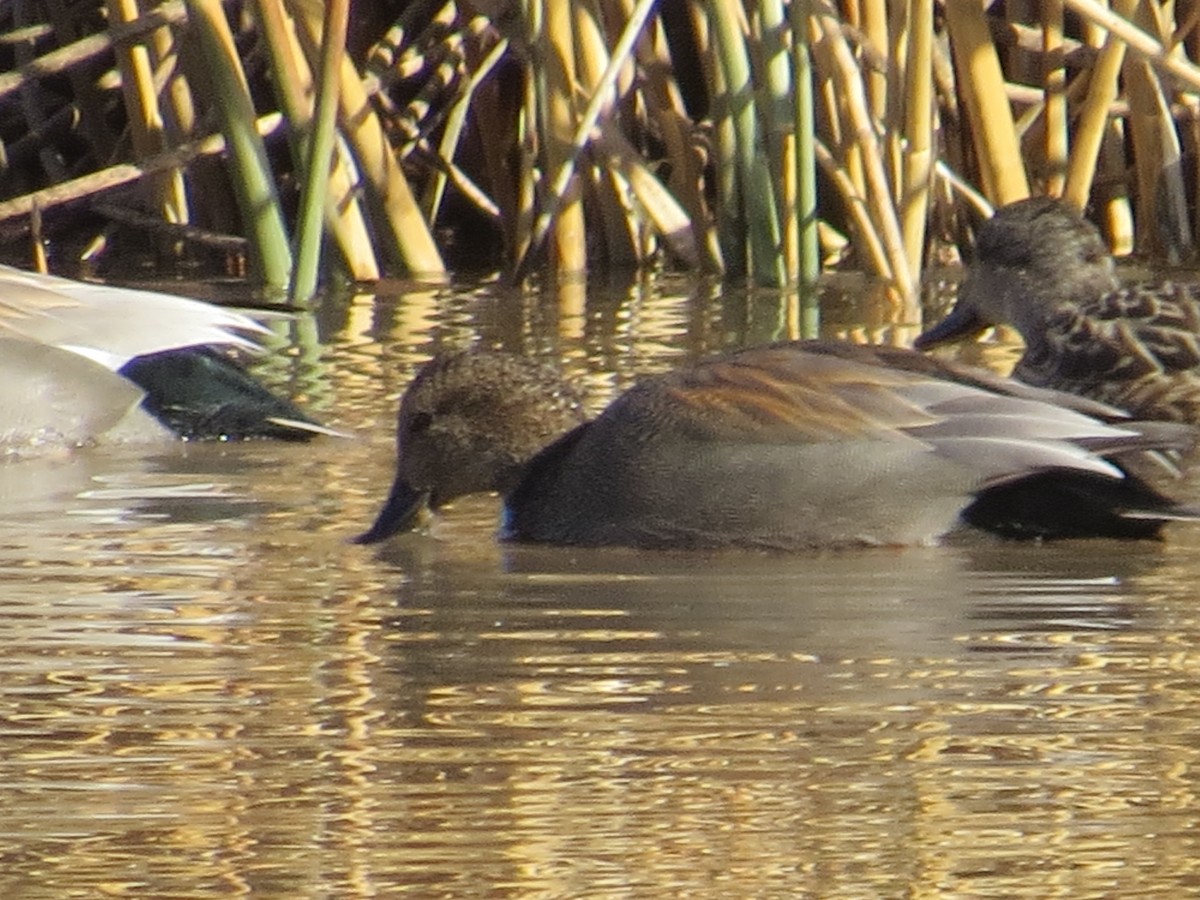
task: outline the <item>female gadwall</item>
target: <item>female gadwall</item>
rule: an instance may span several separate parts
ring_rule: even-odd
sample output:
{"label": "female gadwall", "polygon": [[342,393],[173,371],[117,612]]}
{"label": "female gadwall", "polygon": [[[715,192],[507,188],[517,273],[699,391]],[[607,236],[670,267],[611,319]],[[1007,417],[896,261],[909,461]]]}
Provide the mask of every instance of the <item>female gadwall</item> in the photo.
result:
{"label": "female gadwall", "polygon": [[249,335],[266,332],[262,325],[240,313],[177,296],[76,281],[0,266],[0,447],[7,452],[25,452],[36,447],[77,445],[98,439],[129,440],[162,436],[165,428],[186,438],[220,438],[267,437],[302,440],[324,431],[290,403],[273,396],[227,356],[211,349],[215,344],[255,349]]}
{"label": "female gadwall", "polygon": [[1019,331],[1027,347],[1012,374],[1021,381],[1093,398],[1123,409],[1137,417],[1200,424],[1200,286],[1169,282],[1121,287],[1115,275],[1113,261],[1097,229],[1067,203],[1040,196],[1001,207],[979,230],[974,253],[952,313],[917,338],[915,346],[920,350],[976,334],[991,325],[1010,324]]}
{"label": "female gadwall", "polygon": [[[588,423],[579,398],[552,367],[500,352],[471,352],[437,357],[420,370],[402,398],[398,420],[398,469],[391,493],[375,524],[355,541],[372,544],[414,524],[417,512],[474,492],[499,491],[506,501],[502,535],[508,539],[566,544],[665,547],[741,546],[784,549],[859,544],[901,545],[932,542],[963,521],[1006,535],[1151,537],[1166,520],[1194,516],[1122,469],[1111,454],[1154,446],[1160,440],[1042,400],[1049,393],[905,351],[806,341],[745,350],[642,379]],[[1162,424],[1162,434],[1188,431]]]}

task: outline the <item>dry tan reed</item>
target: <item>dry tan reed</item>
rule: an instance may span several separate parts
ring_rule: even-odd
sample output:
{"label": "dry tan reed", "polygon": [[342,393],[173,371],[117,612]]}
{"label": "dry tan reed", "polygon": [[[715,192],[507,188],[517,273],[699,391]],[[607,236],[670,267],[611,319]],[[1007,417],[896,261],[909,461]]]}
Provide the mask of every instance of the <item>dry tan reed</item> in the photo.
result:
{"label": "dry tan reed", "polygon": [[[1093,210],[1119,249],[1125,221],[1140,247],[1172,260],[1191,256],[1200,179],[1200,3],[1065,0],[1008,6],[1005,19],[979,4],[926,0],[582,0],[411,0],[395,20],[374,20],[375,7],[356,7],[358,39],[326,77],[338,110],[322,220],[339,255],[322,266],[363,281],[397,270],[438,276],[448,265],[493,268],[519,278],[543,267],[562,275],[663,262],[780,285],[798,282],[819,264],[865,267],[890,284],[898,322],[915,321],[917,286],[932,250],[956,241],[977,207],[1046,191]],[[267,284],[290,277],[290,244],[298,230],[300,185],[314,182],[308,155],[323,38],[320,5],[302,0],[255,0],[238,14],[212,0],[136,5],[128,0],[73,6],[80,41],[59,42],[66,26],[40,27],[0,8],[0,62],[0,137],[8,152],[0,181],[0,229],[28,234],[36,209],[43,220],[37,236],[161,219],[150,245],[165,253],[196,246],[243,247]],[[829,233],[850,238],[816,249],[801,226],[814,208]],[[229,60],[249,60],[244,77],[215,82],[214,46]],[[213,148],[226,150],[221,170],[211,165]],[[274,115],[285,126],[258,138]]]}

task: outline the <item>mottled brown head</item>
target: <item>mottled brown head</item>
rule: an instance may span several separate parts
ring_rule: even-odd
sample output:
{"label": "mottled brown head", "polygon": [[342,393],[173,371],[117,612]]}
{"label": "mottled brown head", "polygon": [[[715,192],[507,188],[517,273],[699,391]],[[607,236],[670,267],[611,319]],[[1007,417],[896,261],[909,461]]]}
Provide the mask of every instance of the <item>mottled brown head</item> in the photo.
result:
{"label": "mottled brown head", "polygon": [[356,540],[361,543],[377,542],[411,525],[415,513],[426,503],[434,509],[460,496],[479,492],[512,490],[530,459],[549,443],[583,422],[586,418],[581,397],[552,366],[508,353],[485,351],[470,351],[438,356],[421,368],[401,399],[397,433],[397,474],[389,499],[374,526]]}
{"label": "mottled brown head", "polygon": [[954,309],[945,319],[918,337],[914,346],[923,350],[949,341],[972,336],[990,325],[1013,324],[1028,343],[1041,337],[1048,314],[1067,305],[1079,305],[1095,299],[1118,287],[1112,259],[1097,228],[1066,202],[1047,197],[1033,197],[1004,206],[979,229],[974,253]]}

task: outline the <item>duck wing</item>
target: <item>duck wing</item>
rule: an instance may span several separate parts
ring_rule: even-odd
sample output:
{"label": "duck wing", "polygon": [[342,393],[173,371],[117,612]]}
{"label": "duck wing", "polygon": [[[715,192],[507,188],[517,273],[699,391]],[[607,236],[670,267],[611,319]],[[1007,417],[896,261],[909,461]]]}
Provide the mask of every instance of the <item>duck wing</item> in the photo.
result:
{"label": "duck wing", "polygon": [[69,350],[115,370],[134,357],[180,347],[203,345],[233,345],[252,348],[257,345],[244,335],[265,332],[263,325],[243,314],[214,305],[169,294],[81,282],[0,266],[0,334]]}
{"label": "duck wing", "polygon": [[999,393],[972,382],[944,377],[940,367],[916,352],[895,350],[880,354],[847,352],[839,346],[806,342],[750,349],[646,380],[618,399],[600,419],[639,420],[648,424],[638,430],[668,440],[807,445],[840,442],[909,442],[914,453],[932,453],[972,469],[982,484],[992,484],[1049,468],[1071,468],[1121,479],[1121,470],[1092,451],[1130,449],[1141,446],[1139,434],[1031,397]]}

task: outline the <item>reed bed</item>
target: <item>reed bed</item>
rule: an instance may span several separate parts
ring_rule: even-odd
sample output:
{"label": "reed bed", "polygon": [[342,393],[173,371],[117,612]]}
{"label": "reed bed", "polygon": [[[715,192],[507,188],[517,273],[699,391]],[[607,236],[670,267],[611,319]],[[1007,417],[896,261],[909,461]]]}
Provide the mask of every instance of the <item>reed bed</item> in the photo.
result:
{"label": "reed bed", "polygon": [[[1200,186],[1200,1],[1058,0],[996,4],[926,0],[414,0],[378,4],[292,0],[172,0],[0,4],[0,228],[10,240],[29,239],[29,253],[90,242],[92,254],[130,237],[162,254],[209,254],[302,301],[331,273],[366,282],[392,271],[439,279],[450,268],[496,271],[517,283],[536,271],[571,277],[597,267],[679,266],[771,287],[809,289],[830,267],[855,267],[880,276],[900,322],[919,322],[918,282],[931,260],[952,259],[973,221],[992,207],[1035,192],[1060,194],[1098,218],[1117,253],[1135,249],[1171,263],[1192,257]],[[811,304],[802,331],[816,327]]]}

